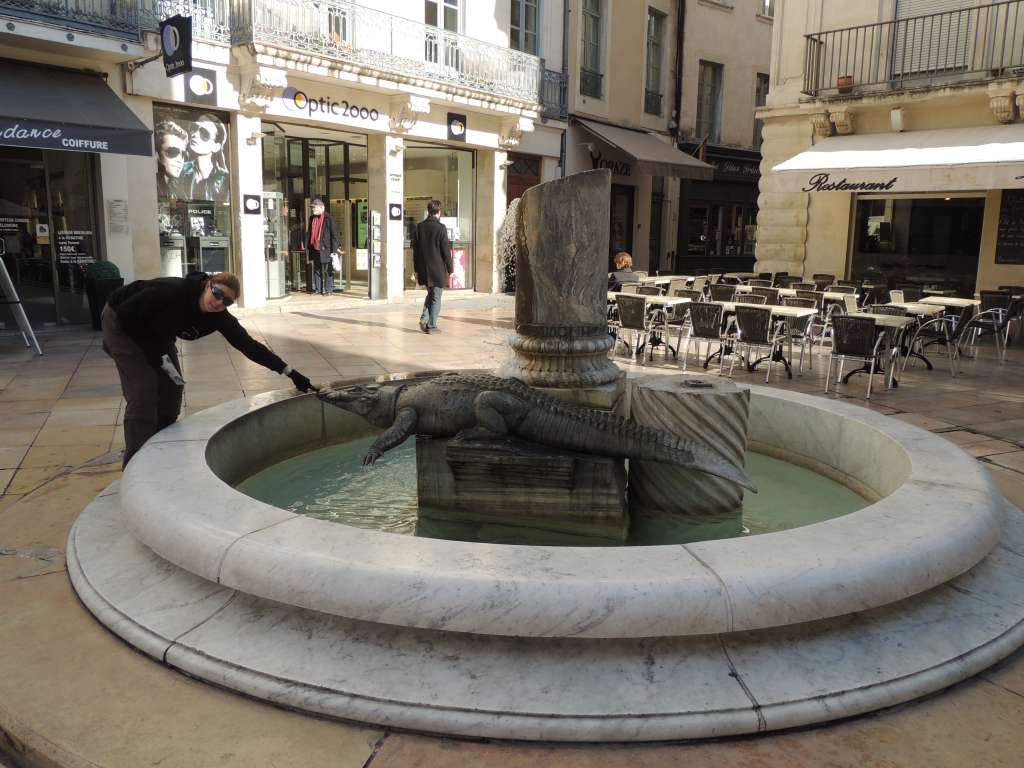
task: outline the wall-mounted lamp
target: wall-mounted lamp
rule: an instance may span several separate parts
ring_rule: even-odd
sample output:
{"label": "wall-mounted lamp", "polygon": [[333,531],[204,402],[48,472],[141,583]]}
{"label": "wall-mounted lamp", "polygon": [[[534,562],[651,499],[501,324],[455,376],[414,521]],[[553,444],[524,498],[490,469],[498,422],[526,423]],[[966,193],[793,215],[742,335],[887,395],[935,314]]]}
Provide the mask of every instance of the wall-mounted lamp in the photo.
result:
{"label": "wall-mounted lamp", "polygon": [[404,145],[394,145],[389,151],[389,156],[396,157],[404,151]]}
{"label": "wall-mounted lamp", "polygon": [[595,145],[591,142],[584,142],[577,145],[586,149],[590,153],[595,153],[596,149]]}
{"label": "wall-mounted lamp", "polygon": [[258,144],[261,138],[264,134],[261,132],[253,132],[250,136],[246,138],[246,143],[250,146],[254,146]]}

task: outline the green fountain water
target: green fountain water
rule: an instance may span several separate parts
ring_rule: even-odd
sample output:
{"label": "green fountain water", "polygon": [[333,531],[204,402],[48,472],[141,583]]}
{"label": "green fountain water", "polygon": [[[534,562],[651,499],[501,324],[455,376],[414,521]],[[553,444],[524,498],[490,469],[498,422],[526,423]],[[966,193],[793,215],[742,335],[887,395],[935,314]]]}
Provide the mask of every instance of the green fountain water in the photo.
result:
{"label": "green fountain water", "polygon": [[[413,440],[385,454],[372,469],[360,465],[373,437],[316,449],[276,464],[244,480],[236,487],[244,494],[299,514],[339,523],[400,534],[472,541],[533,544],[588,544],[587,540],[546,531],[505,526],[472,526],[450,522],[431,510],[418,507],[415,444]],[[741,535],[754,535],[803,526],[844,515],[866,506],[868,502],[846,487],[810,470],[754,452],[747,452],[746,470],[761,492],[745,496],[741,513],[718,519],[634,516],[627,545],[675,544]]]}

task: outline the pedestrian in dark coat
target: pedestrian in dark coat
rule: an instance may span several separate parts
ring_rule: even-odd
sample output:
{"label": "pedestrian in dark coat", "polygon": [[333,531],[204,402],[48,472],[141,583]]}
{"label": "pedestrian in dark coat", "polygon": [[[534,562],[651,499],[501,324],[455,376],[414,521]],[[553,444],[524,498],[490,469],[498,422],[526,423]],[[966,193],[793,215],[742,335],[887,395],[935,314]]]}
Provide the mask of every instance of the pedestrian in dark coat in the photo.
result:
{"label": "pedestrian in dark coat", "polygon": [[313,291],[327,296],[333,292],[333,273],[332,254],[336,254],[340,246],[337,228],[330,214],[326,212],[324,201],[320,198],[315,198],[312,202],[312,214],[309,219],[306,231],[306,243],[307,257],[313,266]]}
{"label": "pedestrian in dark coat", "polygon": [[193,272],[183,278],[169,277],[135,281],[112,292],[102,312],[103,349],[115,362],[127,404],[124,417],[125,447],[123,461],[124,466],[152,435],[176,421],[180,411],[184,385],[175,345],[177,339],[194,340],[218,331],[233,346],[251,360],[278,373],[289,376],[298,390],[305,392],[314,387],[308,378],[289,366],[268,348],[251,337],[232,314],[225,311],[238,297],[240,290],[238,277],[226,272],[211,274]]}
{"label": "pedestrian in dark coat", "polygon": [[427,287],[427,293],[419,324],[422,331],[426,334],[437,330],[437,320],[440,312],[443,289],[448,286],[448,278],[453,273],[452,250],[446,227],[439,221],[441,206],[440,201],[432,199],[427,204],[428,217],[416,227],[412,243],[413,247],[414,267],[418,283]]}

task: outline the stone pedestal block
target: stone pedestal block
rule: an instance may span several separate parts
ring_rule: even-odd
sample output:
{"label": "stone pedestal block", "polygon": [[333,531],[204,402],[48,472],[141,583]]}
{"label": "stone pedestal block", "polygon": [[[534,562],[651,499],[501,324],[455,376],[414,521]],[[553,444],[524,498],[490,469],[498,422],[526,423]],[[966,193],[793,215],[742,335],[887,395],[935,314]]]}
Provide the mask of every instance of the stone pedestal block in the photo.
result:
{"label": "stone pedestal block", "polygon": [[515,356],[500,375],[518,378],[532,386],[562,388],[599,387],[616,381],[622,373],[606,354],[614,342],[607,332],[607,282],[608,228],[597,224],[608,221],[610,200],[610,171],[596,169],[529,188],[522,197],[514,221],[506,221],[502,240],[512,240],[516,266],[515,332],[509,341]]}
{"label": "stone pedestal block", "polygon": [[[649,376],[630,381],[628,409],[631,418],[639,424],[663,429],[681,436],[706,443],[737,466],[744,467],[750,402],[750,390],[738,388],[731,380],[713,377],[698,380],[711,386],[693,389],[685,383],[695,381],[693,377]],[[741,526],[740,512],[743,496],[743,488],[724,480],[704,473],[651,462],[631,461],[629,469],[629,507],[637,531],[644,527],[643,518],[676,515],[704,532],[703,539],[738,534]]]}
{"label": "stone pedestal block", "polygon": [[444,521],[501,529],[515,527],[568,535],[582,543],[588,539],[602,540],[606,543],[620,543],[625,540],[629,522],[625,497],[626,477],[623,460],[561,451],[512,438],[488,440],[441,439],[417,436],[417,472],[421,523],[426,517],[428,527]]}

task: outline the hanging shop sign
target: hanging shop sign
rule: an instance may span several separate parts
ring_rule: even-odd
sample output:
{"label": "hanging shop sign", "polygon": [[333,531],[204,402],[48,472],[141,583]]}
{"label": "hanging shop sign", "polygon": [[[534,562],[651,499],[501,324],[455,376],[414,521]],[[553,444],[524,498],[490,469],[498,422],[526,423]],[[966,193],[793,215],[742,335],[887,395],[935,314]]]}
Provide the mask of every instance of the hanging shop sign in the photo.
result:
{"label": "hanging shop sign", "polygon": [[217,86],[217,75],[216,71],[204,68],[194,67],[185,77],[185,101],[192,103],[217,106],[218,101]]}
{"label": "hanging shop sign", "polygon": [[162,21],[159,24],[163,62],[167,78],[192,71],[192,16],[184,17],[179,14]]}
{"label": "hanging shop sign", "polygon": [[613,176],[628,177],[632,177],[633,173],[633,164],[627,161],[613,158],[606,156],[604,150],[593,145],[589,152],[593,169],[605,169],[610,170]]}

